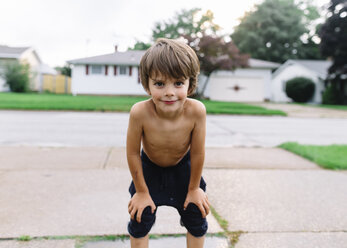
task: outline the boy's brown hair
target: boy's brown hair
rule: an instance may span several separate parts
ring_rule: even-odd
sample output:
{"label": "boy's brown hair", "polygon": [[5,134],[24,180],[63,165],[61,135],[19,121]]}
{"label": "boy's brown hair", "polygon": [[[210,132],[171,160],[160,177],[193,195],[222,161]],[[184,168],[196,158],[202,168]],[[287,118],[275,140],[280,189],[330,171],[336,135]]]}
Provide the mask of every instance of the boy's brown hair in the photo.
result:
{"label": "boy's brown hair", "polygon": [[143,56],[141,60],[139,69],[140,73],[141,82],[145,90],[149,90],[148,82],[149,84],[149,78],[155,78],[159,73],[165,77],[179,79],[185,79],[189,78],[189,82],[188,95],[191,95],[195,90],[197,86],[197,79],[200,69],[199,61],[197,56],[191,47],[180,41],[163,38],[159,38],[156,43],[149,48]]}

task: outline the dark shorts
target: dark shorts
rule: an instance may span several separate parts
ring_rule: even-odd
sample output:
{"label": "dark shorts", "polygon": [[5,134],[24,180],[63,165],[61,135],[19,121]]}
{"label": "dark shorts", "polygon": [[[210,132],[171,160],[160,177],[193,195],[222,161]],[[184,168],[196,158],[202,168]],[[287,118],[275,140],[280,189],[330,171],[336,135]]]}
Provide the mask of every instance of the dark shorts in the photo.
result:
{"label": "dark shorts", "polygon": [[[202,214],[195,204],[191,203],[187,206],[186,210],[183,210],[183,205],[187,194],[190,177],[190,151],[185,155],[177,165],[170,167],[161,167],[153,163],[142,150],[141,155],[142,165],[144,177],[151,196],[156,206],[171,206],[176,208],[181,217],[181,224],[186,227],[189,233],[196,237],[201,237],[207,232],[208,226],[206,218],[202,218]],[[147,235],[155,222],[157,207],[153,215],[149,206],[144,209],[141,218],[141,223],[136,222],[136,213],[134,220],[130,220],[128,227],[128,231],[130,235],[136,238],[140,238]],[[133,181],[128,189],[132,197],[136,192]],[[200,188],[206,191],[206,184],[203,178],[200,179]]]}

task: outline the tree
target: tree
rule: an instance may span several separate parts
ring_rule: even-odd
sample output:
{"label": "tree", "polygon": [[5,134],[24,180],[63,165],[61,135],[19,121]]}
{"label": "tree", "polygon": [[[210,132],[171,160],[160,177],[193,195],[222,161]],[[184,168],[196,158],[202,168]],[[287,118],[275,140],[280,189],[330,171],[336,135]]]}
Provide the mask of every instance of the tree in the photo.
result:
{"label": "tree", "polygon": [[297,3],[293,0],[266,0],[262,3],[255,6],[255,10],[247,12],[241,19],[241,21],[231,36],[232,39],[239,48],[241,52],[248,53],[254,58],[272,61],[282,63],[289,59],[316,59],[321,57],[318,49],[318,45],[312,40],[316,32],[310,33],[308,29],[313,25],[313,21],[319,17],[317,8],[312,5],[310,0],[302,1]]}
{"label": "tree", "polygon": [[54,69],[58,71],[58,73],[59,71],[61,75],[63,75],[71,77],[71,69],[70,65],[66,65],[62,67],[55,67]]}
{"label": "tree", "polygon": [[207,77],[202,89],[196,96],[201,97],[207,85],[209,78],[213,71],[220,69],[229,70],[233,70],[238,67],[248,67],[248,57],[250,56],[241,54],[238,49],[232,41],[226,42],[223,37],[218,36],[217,32],[221,28],[213,22],[214,17],[213,12],[209,11],[202,15],[200,8],[194,8],[189,10],[181,10],[174,18],[167,21],[159,22],[156,23],[152,33],[152,40],[154,41],[160,38],[168,38],[172,39],[183,38],[195,51],[199,59],[201,72]]}
{"label": "tree", "polygon": [[328,57],[332,59],[333,63],[331,67],[329,68],[327,81],[331,86],[331,91],[336,93],[336,103],[341,104],[347,104],[347,97],[345,91],[347,80],[347,5],[346,0],[331,0],[330,5],[328,8],[329,11],[327,15],[328,17],[326,21],[322,26],[319,31],[319,35],[321,39],[320,49],[323,55]]}
{"label": "tree", "polygon": [[239,67],[247,67],[248,63],[249,55],[241,54],[238,49],[232,41],[227,42],[221,37],[202,34],[204,35],[201,38],[197,37],[194,38],[188,35],[184,37],[188,42],[188,44],[193,48],[197,55],[200,62],[200,69],[203,74],[207,77],[202,89],[197,95],[198,97],[202,97],[205,89],[207,85],[211,74],[216,70],[233,70]]}
{"label": "tree", "polygon": [[128,48],[128,50],[147,50],[151,45],[150,43],[146,43],[141,41],[137,41],[133,47],[132,48]]}
{"label": "tree", "polygon": [[[187,34],[193,37],[201,37],[203,33],[216,34],[217,31],[220,30],[220,26],[213,22],[214,17],[213,12],[209,10],[205,13],[201,13],[201,8],[194,8],[189,10],[183,9],[179,12],[177,12],[173,18],[165,21],[160,22],[156,22],[152,31],[152,41],[155,42],[159,38],[163,38],[176,39],[182,37]],[[141,41],[137,41],[133,47],[127,50],[147,50],[151,45],[151,43],[146,43]]]}
{"label": "tree", "polygon": [[12,92],[25,92],[29,91],[30,78],[29,65],[25,64],[22,64],[17,61],[5,64],[4,70],[1,74],[1,75],[4,79],[6,83],[9,87]]}
{"label": "tree", "polygon": [[156,22],[154,28],[152,32],[152,37],[153,41],[159,38],[164,38],[175,39],[183,36],[188,34],[193,37],[201,36],[203,32],[204,33],[211,34],[216,34],[217,31],[220,30],[220,26],[213,22],[214,17],[213,12],[209,10],[203,14],[201,13],[201,9],[197,8],[192,8],[194,9],[186,10],[184,9],[177,13],[174,18],[167,21],[160,22]]}

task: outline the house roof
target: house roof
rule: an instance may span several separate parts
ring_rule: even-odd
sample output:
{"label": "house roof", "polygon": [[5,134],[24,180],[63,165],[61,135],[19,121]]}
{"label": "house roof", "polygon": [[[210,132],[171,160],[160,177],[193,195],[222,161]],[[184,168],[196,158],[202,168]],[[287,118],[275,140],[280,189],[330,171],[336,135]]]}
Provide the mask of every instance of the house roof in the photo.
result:
{"label": "house roof", "polygon": [[10,47],[8,46],[0,45],[0,58],[18,58],[20,57],[22,53],[31,48],[29,47]]}
{"label": "house roof", "polygon": [[[109,54],[78,59],[66,61],[69,63],[72,64],[100,64],[117,65],[121,64],[126,65],[139,65],[142,57],[146,51],[138,50],[131,50],[133,51],[120,52],[116,52]],[[256,59],[249,59],[249,64],[251,68],[263,68],[272,69],[279,68],[280,64],[272,62]]]}
{"label": "house roof", "polygon": [[126,65],[139,65],[140,63],[141,57],[144,55],[145,51],[141,51],[135,50],[136,51],[116,52],[109,54],[84,58],[66,61],[71,64],[100,64],[119,65],[119,64]]}
{"label": "house roof", "polygon": [[249,66],[252,68],[260,68],[275,69],[281,66],[281,64],[273,62],[250,58],[249,61]]}
{"label": "house roof", "polygon": [[328,69],[331,65],[332,63],[331,61],[321,60],[287,60],[285,63],[274,72],[273,77],[274,78],[279,74],[286,68],[294,64],[298,64],[313,72],[317,74],[320,78],[325,79],[328,73]]}

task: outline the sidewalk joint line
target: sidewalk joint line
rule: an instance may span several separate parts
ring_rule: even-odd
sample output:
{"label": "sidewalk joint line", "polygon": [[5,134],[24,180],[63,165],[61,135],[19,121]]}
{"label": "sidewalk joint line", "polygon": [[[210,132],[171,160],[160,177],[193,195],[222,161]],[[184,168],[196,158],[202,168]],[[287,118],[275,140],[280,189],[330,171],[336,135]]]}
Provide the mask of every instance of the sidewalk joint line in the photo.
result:
{"label": "sidewalk joint line", "polygon": [[228,230],[229,226],[229,224],[227,220],[226,220],[221,216],[218,213],[212,205],[210,205],[211,214],[212,214],[217,221],[220,226],[223,230],[223,231],[221,234],[227,237],[228,243],[228,247],[229,247],[233,248],[236,244],[238,241],[241,234],[245,232],[241,231],[230,231]]}
{"label": "sidewalk joint line", "polygon": [[[274,170],[299,171],[323,171],[325,170],[323,170],[319,168],[306,168],[308,169],[302,168],[246,168],[228,167],[218,167],[204,166],[204,170],[220,170],[218,169],[239,170]],[[337,170],[332,170],[326,169],[325,171],[331,171],[335,171]]]}
{"label": "sidewalk joint line", "polygon": [[[75,240],[76,244],[76,247],[80,247],[88,242],[99,241],[110,241],[125,240],[129,240],[130,238],[129,234],[113,234],[115,235],[110,234],[110,235],[77,235],[55,236],[31,236],[27,235],[19,237],[4,238],[0,238],[0,243],[6,241],[15,241],[28,242],[33,241],[54,240]],[[184,233],[182,234],[149,234],[149,238],[153,240],[154,239],[158,239],[172,237],[178,238],[180,237],[184,237],[187,235]],[[222,233],[207,233],[205,237],[227,237]]]}
{"label": "sidewalk joint line", "polygon": [[256,234],[260,234],[265,233],[263,234],[272,233],[339,233],[343,232],[341,233],[347,232],[347,230],[333,230],[331,231],[245,231],[245,233]]}

